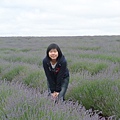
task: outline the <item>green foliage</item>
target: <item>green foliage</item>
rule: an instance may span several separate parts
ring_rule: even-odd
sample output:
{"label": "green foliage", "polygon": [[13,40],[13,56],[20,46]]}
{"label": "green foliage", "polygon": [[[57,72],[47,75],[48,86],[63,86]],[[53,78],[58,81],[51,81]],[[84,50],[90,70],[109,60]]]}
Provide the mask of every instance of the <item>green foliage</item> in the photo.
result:
{"label": "green foliage", "polygon": [[[4,107],[1,103],[0,106],[0,119],[3,120],[7,119],[12,120],[39,120],[37,119],[44,120],[71,120],[69,119],[76,120],[82,120],[91,119],[90,115],[85,115],[85,109],[79,108],[82,107],[77,104],[72,105],[74,104],[68,102],[64,103],[62,102],[54,103],[51,99],[47,99],[46,94],[42,95],[37,91],[36,91],[33,89],[28,88],[22,85],[16,84],[17,83],[12,84],[5,82],[4,82],[0,84],[0,90],[1,90],[2,88],[2,92],[0,91],[1,95],[2,94],[4,93],[5,95],[3,96],[0,96],[0,98],[4,104]],[[93,115],[94,119],[96,118]],[[6,97],[4,97],[4,96],[6,95]],[[97,116],[96,119],[98,118]]]}
{"label": "green foliage", "polygon": [[92,75],[96,74],[103,70],[107,68],[107,64],[103,63],[98,63],[96,64],[92,64],[90,67],[89,65],[87,70],[92,74],[90,75]]}
{"label": "green foliage", "polygon": [[46,86],[46,82],[44,72],[43,70],[36,70],[34,71],[27,71],[30,73],[23,79],[23,83],[27,84],[27,85],[35,88],[36,86],[36,88],[39,87],[42,89],[43,89],[47,88],[44,86]]}
{"label": "green foliage", "polygon": [[5,79],[9,81],[12,81],[15,76],[19,75],[22,70],[23,72],[24,66],[16,66],[18,67],[14,67],[14,68],[10,70],[2,76],[2,79]]}
{"label": "green foliage", "polygon": [[116,117],[120,117],[120,102],[119,104],[120,98],[120,92],[119,94],[120,88],[120,80],[116,80],[114,81],[105,79],[103,80],[89,80],[79,81],[78,85],[76,85],[69,91],[68,96],[74,100],[78,100],[80,104],[81,102],[87,109],[91,109],[89,108],[94,107],[94,109],[102,111],[105,116],[110,116],[115,115],[117,114],[118,116]]}
{"label": "green foliage", "polygon": [[15,48],[1,48],[0,51],[11,51],[15,52],[19,50]]}
{"label": "green foliage", "polygon": [[[92,106],[96,109],[100,110],[106,115],[115,115],[120,118],[120,102],[119,104],[120,98],[120,74],[119,76],[120,70],[120,57],[119,55],[120,51],[118,41],[119,43],[119,36],[108,37],[104,36],[95,36],[90,37],[86,36],[79,37],[61,37],[55,37],[45,38],[47,37],[40,38],[34,37],[26,38],[22,37],[10,38],[0,38],[0,80],[6,79],[11,82],[15,81],[16,82],[21,82],[25,84],[31,88],[37,88],[41,90],[39,92],[43,93],[43,91],[47,90],[46,79],[42,66],[42,59],[44,58],[46,49],[48,44],[53,41],[58,43],[62,48],[64,54],[67,59],[68,65],[70,72],[70,82],[69,87],[67,91],[66,98],[74,100],[75,102],[78,101],[84,105],[88,110]],[[25,95],[22,87],[16,94],[16,89],[7,88],[6,84],[4,88],[0,83],[0,119],[2,120],[2,116],[6,116],[6,114],[11,115],[17,115],[8,119],[11,120],[26,120],[24,119],[38,120],[38,118],[43,119],[61,120],[66,119],[70,120],[71,119],[75,120],[80,119],[84,120],[84,116],[83,118],[80,117],[84,114],[78,116],[75,105],[73,110],[73,108],[68,108],[67,111],[63,111],[63,108],[60,112],[58,109],[52,109],[55,107],[54,105],[47,108],[49,102],[51,105],[51,101],[43,97],[44,98],[40,97],[38,100],[36,97],[34,98],[35,102],[31,101],[34,99],[28,98],[27,100],[27,96],[30,91]],[[14,98],[12,105],[9,100]],[[31,95],[33,98],[34,94]],[[67,112],[67,117],[65,116]],[[44,109],[46,108],[49,110]]]}
{"label": "green foliage", "polygon": [[0,74],[2,71],[2,66],[0,66]]}
{"label": "green foliage", "polygon": [[92,58],[97,59],[106,60],[110,61],[115,62],[115,63],[120,62],[120,57],[118,56],[119,57],[112,56],[101,54],[80,54],[79,57],[84,58],[90,58],[94,59]]}
{"label": "green foliage", "polygon": [[83,50],[91,50],[95,51],[100,49],[100,47],[99,46],[93,47],[87,47],[83,46],[85,47],[78,47],[78,49]]}
{"label": "green foliage", "polygon": [[96,63],[82,62],[75,62],[77,63],[73,63],[70,67],[70,71],[73,73],[82,72],[83,71],[87,71],[92,75],[96,74],[102,70],[106,68],[107,68],[107,64],[103,63]]}
{"label": "green foliage", "polygon": [[13,55],[5,55],[1,57],[3,59],[7,61],[15,63],[13,62],[20,62],[32,64],[36,63],[37,64],[42,64],[40,62],[41,58],[38,56],[28,56],[20,55],[20,56],[17,54]]}
{"label": "green foliage", "polygon": [[13,90],[12,92],[12,89],[10,89],[3,83],[4,84],[0,85],[0,116],[4,115],[5,116],[6,115],[4,107],[5,107],[7,98],[9,98],[12,94]]}
{"label": "green foliage", "polygon": [[21,57],[23,56],[17,56],[13,55],[15,56],[3,56],[3,59],[10,62],[17,62],[17,61],[21,62],[23,58]]}
{"label": "green foliage", "polygon": [[11,66],[8,62],[8,64],[0,64],[0,74],[2,74],[4,70],[9,68]]}
{"label": "green foliage", "polygon": [[23,49],[20,51],[24,52],[28,52],[32,49],[28,48],[29,49],[25,48],[27,49]]}
{"label": "green foliage", "polygon": [[120,65],[116,66],[113,70],[113,73],[118,73],[120,70]]}

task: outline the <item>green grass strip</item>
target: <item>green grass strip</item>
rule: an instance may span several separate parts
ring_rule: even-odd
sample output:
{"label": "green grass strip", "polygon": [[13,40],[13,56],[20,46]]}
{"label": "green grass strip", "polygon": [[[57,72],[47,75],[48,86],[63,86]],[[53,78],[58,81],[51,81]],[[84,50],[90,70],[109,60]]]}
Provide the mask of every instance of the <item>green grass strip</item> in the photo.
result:
{"label": "green grass strip", "polygon": [[116,62],[114,63],[119,62],[120,62],[120,57],[112,56],[105,55],[101,54],[79,54],[79,57],[84,58],[91,58],[104,60],[108,60],[112,62]]}

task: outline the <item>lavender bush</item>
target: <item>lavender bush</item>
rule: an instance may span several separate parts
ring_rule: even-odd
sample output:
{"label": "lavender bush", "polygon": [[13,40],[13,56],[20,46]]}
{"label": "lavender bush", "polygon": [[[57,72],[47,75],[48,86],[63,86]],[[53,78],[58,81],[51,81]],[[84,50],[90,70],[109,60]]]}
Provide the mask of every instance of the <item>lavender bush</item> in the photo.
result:
{"label": "lavender bush", "polygon": [[92,114],[92,112],[87,110],[82,106],[76,102],[74,105],[72,101],[61,102],[60,100],[58,103],[54,103],[49,97],[49,100],[45,91],[42,95],[38,90],[32,88],[28,88],[28,87],[22,84],[14,83],[10,83],[3,81],[4,82],[0,82],[0,102],[1,100],[0,109],[0,119],[3,120],[33,120],[31,119],[38,120],[57,120],[71,120],[69,119],[74,120],[72,119],[79,120],[87,120],[85,119],[92,120],[98,120],[99,118],[99,117],[97,113]]}
{"label": "lavender bush", "polygon": [[118,117],[120,117],[120,102],[119,104],[120,98],[120,92],[119,94],[120,88],[120,80],[110,81],[112,80],[103,79],[105,80],[86,80],[75,83],[77,85],[73,85],[69,91],[67,97],[73,99],[71,100],[77,101],[87,107],[85,108],[88,109],[92,108],[97,110],[101,110],[102,111],[104,116],[110,116],[118,114]]}

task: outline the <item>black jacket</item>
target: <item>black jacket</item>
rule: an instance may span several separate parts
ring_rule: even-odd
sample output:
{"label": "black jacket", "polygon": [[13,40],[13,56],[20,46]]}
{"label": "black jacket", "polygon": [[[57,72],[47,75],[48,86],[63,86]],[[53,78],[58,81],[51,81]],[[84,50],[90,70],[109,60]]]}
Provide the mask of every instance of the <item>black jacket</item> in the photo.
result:
{"label": "black jacket", "polygon": [[50,59],[46,56],[43,60],[43,66],[47,79],[50,86],[49,86],[52,94],[54,91],[59,92],[61,91],[61,86],[63,81],[64,83],[64,78],[69,77],[69,72],[67,66],[67,62],[64,56],[63,56],[58,60],[56,65],[54,69],[52,67],[50,63]]}

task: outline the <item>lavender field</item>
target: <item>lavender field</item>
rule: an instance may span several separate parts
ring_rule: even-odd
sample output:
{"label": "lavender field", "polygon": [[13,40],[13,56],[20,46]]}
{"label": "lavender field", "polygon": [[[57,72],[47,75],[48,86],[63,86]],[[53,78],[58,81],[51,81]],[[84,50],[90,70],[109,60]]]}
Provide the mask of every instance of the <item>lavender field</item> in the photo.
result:
{"label": "lavender field", "polygon": [[[120,36],[78,36],[74,37],[0,37],[0,104],[0,120],[99,120],[103,120],[107,119],[112,120],[119,120],[120,116],[120,53]],[[46,78],[43,70],[42,63],[42,59],[45,57],[47,46],[52,43],[57,43],[60,47],[67,60],[70,73],[70,83],[66,95],[66,101],[55,104],[47,95],[47,91]]]}

